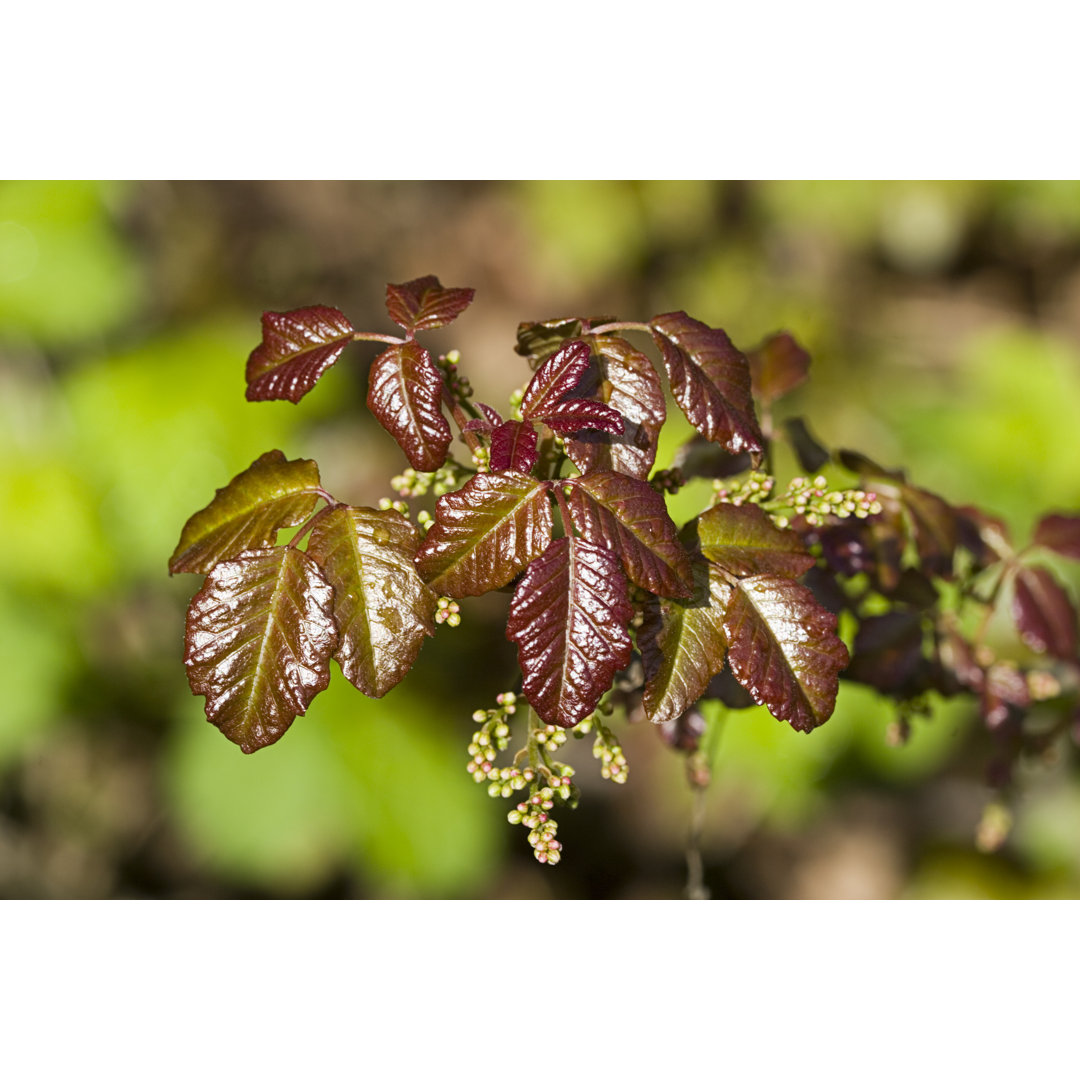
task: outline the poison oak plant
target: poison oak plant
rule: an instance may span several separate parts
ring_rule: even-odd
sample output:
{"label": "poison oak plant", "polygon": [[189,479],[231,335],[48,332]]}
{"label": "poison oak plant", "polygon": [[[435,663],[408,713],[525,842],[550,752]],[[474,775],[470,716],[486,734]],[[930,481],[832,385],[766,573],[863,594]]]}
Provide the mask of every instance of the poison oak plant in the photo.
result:
{"label": "poison oak plant", "polygon": [[[708,783],[699,700],[716,697],[735,708],[757,703],[801,733],[812,732],[832,715],[841,676],[869,685],[898,705],[900,738],[931,692],[974,697],[996,750],[991,781],[1003,786],[1021,752],[1041,753],[1079,722],[1080,669],[1076,607],[1044,555],[1080,559],[1080,516],[1056,513],[1041,518],[1030,546],[1016,551],[1002,523],[972,507],[956,507],[856,452],[824,450],[799,418],[775,427],[771,407],[807,377],[810,356],[785,333],[744,354],[723,333],[677,311],[639,323],[580,317],[520,324],[516,349],[533,373],[504,414],[474,400],[455,351],[435,359],[416,336],[457,319],[473,301],[473,289],[444,287],[432,276],[386,287],[387,311],[405,336],[356,331],[343,313],[325,305],[263,315],[263,340],[247,359],[247,399],[299,401],[352,342],[380,342],[369,376],[368,406],[404,453],[411,467],[391,482],[401,500],[373,507],[344,505],[322,487],[316,463],[269,450],[186,522],[169,570],[207,575],[188,612],[185,661],[192,691],[205,697],[207,718],[248,754],[276,742],[329,681],[331,659],[361,693],[380,698],[404,678],[438,624],[458,625],[461,600],[496,590],[510,591],[505,636],[517,646],[521,685],[500,695],[495,708],[478,710],[468,769],[493,795],[522,798],[508,818],[527,827],[537,859],[554,864],[561,855],[552,809],[578,800],[572,768],[553,758],[568,733],[591,735],[605,777],[625,781],[627,762],[606,719],[616,713],[654,722],[669,745],[688,756],[692,783]],[[663,374],[673,398],[698,433],[667,468],[655,471],[658,438],[667,416]],[[679,528],[664,499],[696,475],[713,479],[712,503]],[[805,472],[780,489],[771,464],[776,439],[787,440]],[[500,765],[522,698],[527,706],[522,746],[508,764]],[[991,645],[987,630],[997,612],[1006,613],[1017,640]],[[438,501],[410,522],[407,502],[434,494]],[[825,467],[855,480],[855,487],[829,489]],[[470,457],[455,459],[452,422]],[[298,526],[288,544],[276,543],[279,529]],[[659,365],[641,349],[651,340]]]}

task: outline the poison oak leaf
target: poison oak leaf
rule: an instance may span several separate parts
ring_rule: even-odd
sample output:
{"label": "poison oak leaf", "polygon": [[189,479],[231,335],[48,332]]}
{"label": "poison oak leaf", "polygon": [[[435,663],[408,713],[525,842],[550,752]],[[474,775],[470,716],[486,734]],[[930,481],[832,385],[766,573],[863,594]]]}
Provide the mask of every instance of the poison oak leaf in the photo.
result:
{"label": "poison oak leaf", "polygon": [[659,432],[666,417],[664,394],[660,379],[651,361],[621,338],[610,335],[586,338],[593,351],[592,361],[573,395],[594,399],[611,407],[623,420],[622,431],[583,430],[567,443],[567,454],[582,473],[607,470],[621,472],[643,480],[647,479],[654,465]]}
{"label": "poison oak leaf", "polygon": [[333,612],[333,589],[313,560],[296,549],[287,546],[243,553],[235,559],[218,563],[190,604],[187,622],[185,661],[192,692],[205,696],[206,717],[247,754],[278,741],[297,715],[303,715],[314,696],[326,687],[330,677],[329,660],[338,638]]}
{"label": "poison oak leaf", "polygon": [[580,538],[569,536],[553,540],[541,556],[530,563],[512,598],[507,626],[507,639],[517,644],[523,679],[523,694],[545,723],[570,728],[595,710],[602,695],[610,688],[615,674],[629,662],[633,648],[626,627],[633,613],[629,600],[627,582],[614,555],[605,549]]}
{"label": "poison oak leaf", "polygon": [[434,635],[437,595],[421,580],[413,562],[419,539],[414,526],[394,509],[382,511],[365,507],[339,506],[320,516],[313,527],[306,553],[315,560],[334,589],[334,612],[340,639],[334,655],[349,681],[368,696],[380,698],[400,682],[412,667],[425,637]]}
{"label": "poison oak leaf", "polygon": [[431,360],[430,353],[415,342],[409,341],[391,347],[375,358],[369,374],[368,406],[380,423],[396,440],[415,470],[427,472],[436,471],[445,463],[452,439],[451,430],[441,410],[443,379]]}
{"label": "poison oak leaf", "polygon": [[645,603],[642,625],[636,637],[644,668],[644,705],[647,717],[653,722],[664,723],[677,719],[701,697],[710,682],[723,668],[727,646],[723,620],[732,592],[720,568],[697,556],[693,565],[695,587],[692,598],[686,599],[652,597]]}
{"label": "poison oak leaf", "polygon": [[437,277],[429,275],[401,284],[388,284],[386,291],[386,306],[391,319],[406,330],[410,338],[418,331],[432,329],[447,325],[458,317],[472,302],[476,291],[471,288],[448,288],[441,285]]}
{"label": "poison oak leaf", "polygon": [[767,574],[795,578],[806,572],[816,561],[795,531],[778,529],[761,508],[753,504],[736,505],[721,503],[699,515],[696,521],[696,534],[702,553],[710,560],[736,576]]}
{"label": "poison oak leaf", "polygon": [[755,415],[751,393],[751,379],[747,359],[732,343],[724,331],[711,328],[680,311],[659,316],[649,322],[667,372],[673,395],[689,421],[710,441],[719,443],[733,455],[745,451],[759,456],[764,451],[764,440]]}
{"label": "poison oak leaf", "polygon": [[476,474],[460,490],[443,495],[436,504],[435,520],[416,555],[416,564],[423,579],[439,594],[460,597],[478,595],[506,585],[546,549],[552,534],[553,518],[547,484],[518,471]]}
{"label": "poison oak leaf", "polygon": [[537,433],[532,423],[511,420],[500,423],[491,433],[490,458],[490,467],[493,472],[511,470],[529,474],[538,460],[537,441]]}
{"label": "poison oak leaf", "polygon": [[1077,657],[1078,634],[1077,625],[1077,611],[1064,587],[1047,568],[1035,566],[1021,566],[1016,573],[1012,607],[1013,621],[1025,644],[1035,652],[1047,653],[1060,659],[1073,659]]}
{"label": "poison oak leaf", "polygon": [[645,482],[621,473],[608,471],[591,473],[568,482],[570,490],[568,504],[574,526],[584,539],[608,549],[619,558],[627,575],[634,584],[659,595],[687,597],[693,592],[693,574],[689,556],[679,539],[662,495]]}
{"label": "poison oak leaf", "polygon": [[262,316],[263,341],[250,355],[246,366],[247,399],[251,401],[286,400],[296,403],[309,392],[321,376],[338,358],[345,347],[352,339],[354,329],[344,314],[335,308],[324,306],[312,306],[281,313],[268,311]]}
{"label": "poison oak leaf", "polygon": [[1033,542],[1072,559],[1080,559],[1080,516],[1076,515],[1051,514],[1043,517],[1039,522],[1036,528]]}
{"label": "poison oak leaf", "polygon": [[759,401],[771,403],[782,397],[806,380],[810,364],[810,356],[795,340],[790,333],[782,332],[771,336],[754,349],[747,352],[753,395]]}
{"label": "poison oak leaf", "polygon": [[549,357],[538,369],[525,390],[521,405],[523,419],[542,419],[546,413],[576,387],[589,365],[590,349],[586,341],[574,340],[565,344]]}
{"label": "poison oak leaf", "polygon": [[278,529],[301,524],[317,505],[320,478],[316,462],[307,459],[287,460],[281,451],[273,450],[264,454],[224,488],[218,489],[211,503],[191,517],[184,526],[178,545],[170,559],[170,574],[180,572],[207,573],[220,561],[232,558],[249,549],[273,545]]}
{"label": "poison oak leaf", "polygon": [[770,575],[755,575],[737,580],[724,615],[724,630],[728,645],[728,659],[732,672],[758,704],[764,704],[775,718],[789,722],[796,730],[807,732],[825,722],[834,711],[839,673],[849,661],[847,650],[836,634],[837,617],[818,604],[808,588],[787,578]]}

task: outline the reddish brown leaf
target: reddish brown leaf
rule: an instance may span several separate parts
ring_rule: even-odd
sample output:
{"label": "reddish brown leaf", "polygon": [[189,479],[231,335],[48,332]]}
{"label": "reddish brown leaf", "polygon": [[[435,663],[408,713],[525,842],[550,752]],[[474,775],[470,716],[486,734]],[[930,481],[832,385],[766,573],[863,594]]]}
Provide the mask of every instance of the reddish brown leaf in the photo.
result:
{"label": "reddish brown leaf", "polygon": [[1077,656],[1077,611],[1065,589],[1050,571],[1043,567],[1021,566],[1016,573],[1012,609],[1013,620],[1025,644],[1035,652],[1047,652],[1060,659],[1071,659]]}
{"label": "reddish brown leaf", "polygon": [[691,423],[709,440],[720,444],[733,454],[745,451],[755,454],[763,453],[764,441],[754,413],[749,367],[746,358],[732,343],[724,331],[711,328],[682,312],[674,312],[654,318],[650,324],[663,359],[675,399]]}
{"label": "reddish brown leaf", "polygon": [[754,397],[760,401],[770,403],[779,399],[803,382],[807,377],[811,357],[788,332],[781,332],[770,337],[757,347],[747,353]]}
{"label": "reddish brown leaf", "polygon": [[413,562],[419,539],[414,526],[394,509],[382,511],[364,507],[338,506],[315,521],[306,553],[316,561],[334,589],[334,612],[339,632],[339,643],[334,655],[350,682],[368,696],[379,698],[399,683],[412,667],[425,637],[434,635],[437,596],[420,578]]}
{"label": "reddish brown leaf", "polygon": [[624,339],[609,335],[587,338],[594,351],[593,359],[575,394],[608,404],[624,419],[624,426],[621,434],[583,430],[567,444],[567,454],[582,473],[605,470],[622,472],[643,480],[647,479],[654,465],[658,436],[666,415],[664,395],[659,376],[648,357],[632,348]]}
{"label": "reddish brown leaf", "polygon": [[603,548],[570,535],[552,542],[542,556],[531,563],[512,597],[507,626],[507,638],[518,645],[524,695],[545,723],[570,728],[594,711],[603,693],[609,689],[615,674],[628,663],[633,649],[626,627],[633,613],[628,597],[627,582],[614,556]]}
{"label": "reddish brown leaf", "polygon": [[376,358],[372,365],[369,377],[368,406],[385,429],[394,437],[414,468],[419,471],[432,472],[440,468],[445,462],[452,439],[451,430],[441,410],[443,381],[427,350],[411,341],[392,346]]}
{"label": "reddish brown leaf", "polygon": [[849,660],[847,650],[836,634],[837,617],[819,605],[808,588],[790,579],[760,574],[739,580],[725,614],[724,629],[728,644],[728,659],[732,672],[758,704],[764,704],[777,719],[789,722],[797,730],[807,732],[825,722],[834,710],[839,674]]}
{"label": "reddish brown leaf", "polygon": [[637,585],[659,595],[689,597],[693,589],[693,573],[688,553],[680,541],[662,495],[645,482],[621,473],[607,471],[592,473],[567,482],[570,489],[568,502],[573,524],[586,540],[609,549],[620,559],[628,577]]}
{"label": "reddish brown leaf", "polygon": [[625,425],[624,418],[612,408],[600,402],[578,399],[571,399],[556,403],[542,412],[533,413],[532,419],[542,422],[560,435],[573,435],[582,430],[587,429],[622,436]]}
{"label": "reddish brown leaf", "polygon": [[704,556],[737,577],[767,573],[796,579],[816,563],[795,531],[778,529],[761,508],[752,504],[736,505],[721,503],[701,514],[697,520],[697,537]]}
{"label": "reddish brown leaf", "polygon": [[541,365],[526,388],[522,401],[521,410],[524,420],[541,419],[563,398],[576,387],[589,364],[590,350],[586,341],[574,340],[562,346]]}
{"label": "reddish brown leaf", "polygon": [[264,454],[224,488],[218,489],[211,503],[191,517],[184,526],[178,545],[169,562],[169,574],[183,572],[207,573],[219,562],[235,557],[245,550],[272,545],[280,528],[298,525],[310,515],[317,503],[320,478],[316,462],[305,459],[287,461],[282,451],[274,450]]}
{"label": "reddish brown leaf", "polygon": [[288,400],[296,403],[312,388],[324,372],[335,362],[352,338],[354,330],[344,314],[333,307],[313,306],[282,313],[267,312],[262,315],[263,341],[251,353],[246,366],[247,399],[252,401],[273,400]]}
{"label": "reddish brown leaf", "polygon": [[918,612],[895,610],[879,615],[865,617],[861,622],[853,644],[852,658],[844,677],[871,686],[887,694],[902,694],[905,690],[915,693],[922,689],[920,678],[925,678],[929,669],[923,655],[923,639],[922,618]]}
{"label": "reddish brown leaf", "polygon": [[694,562],[695,592],[690,600],[651,598],[645,605],[643,623],[636,636],[645,674],[644,705],[648,719],[659,724],[675,720],[701,697],[712,678],[722,670],[727,646],[723,623],[724,614],[732,593],[719,568],[699,557]]}
{"label": "reddish brown leaf", "polygon": [[206,717],[247,754],[276,742],[329,681],[329,659],[338,641],[333,612],[333,590],[313,560],[293,547],[276,547],[264,551],[246,552],[235,559],[217,564],[190,604],[187,623],[185,662],[192,691],[206,697]]}
{"label": "reddish brown leaf", "polygon": [[390,317],[407,331],[410,338],[418,331],[432,329],[447,325],[454,320],[467,308],[474,298],[475,290],[471,288],[444,288],[436,277],[428,275],[402,284],[388,284],[386,291],[386,306]]}
{"label": "reddish brown leaf", "polygon": [[1080,559],[1080,515],[1049,514],[1041,519],[1036,528],[1033,542],[1054,551],[1059,554],[1074,559]]}
{"label": "reddish brown leaf", "polygon": [[517,332],[517,344],[514,351],[527,358],[531,367],[534,371],[568,340],[581,335],[585,320],[576,316],[533,323],[520,323]]}
{"label": "reddish brown leaf", "polygon": [[443,495],[436,504],[435,520],[415,558],[420,574],[437,593],[459,597],[477,595],[504,586],[545,550],[551,537],[553,518],[547,485],[523,473],[510,471],[495,473],[481,473],[471,478],[460,490]]}
{"label": "reddish brown leaf", "polygon": [[490,467],[493,472],[512,470],[529,474],[538,460],[537,443],[537,433],[531,422],[521,422],[510,420],[500,424],[491,434]]}

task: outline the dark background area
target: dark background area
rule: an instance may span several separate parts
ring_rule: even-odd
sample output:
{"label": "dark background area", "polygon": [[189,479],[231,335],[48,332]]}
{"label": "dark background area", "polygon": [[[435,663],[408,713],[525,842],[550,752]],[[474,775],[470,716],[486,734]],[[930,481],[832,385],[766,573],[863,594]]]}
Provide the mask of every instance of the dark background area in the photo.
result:
{"label": "dark background area", "polygon": [[[319,460],[325,486],[341,498],[374,505],[406,463],[363,405],[372,346],[354,345],[300,406],[244,402],[243,362],[259,338],[259,314],[318,302],[342,308],[358,328],[392,332],[383,305],[385,284],[428,274],[478,290],[475,303],[455,325],[431,335],[432,349],[458,348],[478,397],[499,407],[529,373],[512,349],[518,322],[593,311],[638,320],[678,308],[725,330],[745,348],[777,329],[791,330],[814,356],[810,381],[785,403],[831,445],[855,447],[958,504],[976,503],[1005,518],[1021,538],[1043,511],[1080,508],[1080,185],[1072,183],[717,183],[712,182],[478,183],[5,183],[0,186],[0,510],[5,535],[0,570],[0,897],[679,897],[685,880],[684,843],[692,805],[680,762],[645,724],[620,730],[632,774],[621,788],[600,780],[586,742],[573,746],[583,804],[559,817],[565,859],[553,870],[534,862],[523,833],[465,772],[472,713],[515,685],[514,649],[503,639],[505,596],[463,603],[463,626],[438,631],[407,681],[378,702],[365,699],[338,676],[279,744],[246,758],[205,721],[181,665],[184,610],[198,579],[167,576],[166,564],[186,517],[268,448]],[[989,749],[973,707],[939,701],[902,748],[886,739],[893,712],[861,687],[843,686],[834,718],[807,737],[753,709],[725,721],[704,830],[705,877],[715,897],[1074,896],[1080,894],[1080,784],[1073,746],[1026,765],[1004,806],[1014,824],[996,851],[975,841],[987,807],[998,800],[983,781]],[[672,512],[695,513],[689,488]]]}

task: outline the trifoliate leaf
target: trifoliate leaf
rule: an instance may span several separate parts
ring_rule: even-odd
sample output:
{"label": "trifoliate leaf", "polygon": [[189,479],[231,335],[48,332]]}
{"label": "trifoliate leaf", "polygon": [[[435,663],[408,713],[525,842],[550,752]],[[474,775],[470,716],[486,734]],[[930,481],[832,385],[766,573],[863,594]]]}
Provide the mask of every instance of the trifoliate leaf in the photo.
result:
{"label": "trifoliate leaf", "polygon": [[1066,590],[1047,568],[1035,566],[1020,566],[1016,574],[1012,608],[1013,621],[1025,644],[1035,652],[1047,653],[1060,659],[1074,659],[1077,655],[1077,612]]}
{"label": "trifoliate leaf", "polygon": [[339,632],[339,643],[334,655],[349,681],[366,695],[379,698],[396,686],[412,667],[425,637],[434,635],[437,595],[421,580],[413,562],[419,539],[415,527],[395,509],[377,510],[365,507],[339,506],[318,518],[312,530],[306,553],[315,560],[334,589],[334,612]]}
{"label": "trifoliate leaf", "polygon": [[768,575],[757,575],[738,580],[725,613],[724,629],[728,644],[728,659],[732,672],[758,704],[764,704],[777,719],[787,721],[797,730],[808,732],[826,721],[834,709],[839,674],[849,661],[847,650],[836,634],[837,617],[817,603],[809,589],[790,579]]}
{"label": "trifoliate leaf", "polygon": [[476,291],[471,288],[447,288],[442,286],[436,277],[428,275],[402,284],[388,284],[386,291],[386,307],[391,318],[408,332],[410,337],[418,331],[432,329],[447,325],[458,317],[472,302]]}
{"label": "trifoliate leaf", "polygon": [[723,669],[727,645],[722,621],[733,590],[718,568],[701,557],[694,560],[695,591],[691,599],[651,598],[646,602],[642,626],[636,635],[645,675],[644,706],[648,718],[657,724],[675,720],[701,697],[712,678]]}
{"label": "trifoliate leaf", "polygon": [[190,604],[187,621],[185,661],[192,692],[205,696],[206,717],[247,754],[276,742],[330,680],[329,659],[338,641],[333,611],[333,589],[313,560],[292,547],[277,547],[262,551],[245,552],[235,559],[217,564]]}
{"label": "trifoliate leaf", "polygon": [[458,597],[477,595],[505,586],[547,547],[554,524],[547,485],[528,475],[514,471],[476,474],[460,490],[443,495],[436,504],[434,522],[417,554],[416,563],[421,576],[437,593]]}
{"label": "trifoliate leaf", "polygon": [[415,470],[432,473],[443,466],[452,440],[450,428],[441,410],[443,382],[441,375],[432,362],[430,353],[415,342],[410,341],[391,347],[375,358],[369,374],[368,406],[380,423],[397,441]]}
{"label": "trifoliate leaf", "polygon": [[664,497],[646,482],[622,473],[607,471],[590,473],[568,482],[570,489],[568,504],[574,526],[583,538],[610,550],[619,558],[628,577],[637,585],[659,595],[687,597],[693,592],[693,574],[689,556],[678,537],[675,526],[668,514]]}
{"label": "trifoliate leaf", "polygon": [[603,693],[609,689],[615,674],[628,663],[633,649],[626,627],[632,615],[626,579],[615,557],[604,548],[570,535],[553,541],[539,558],[530,563],[512,598],[507,626],[507,638],[518,645],[524,695],[545,723],[570,728],[595,710]]}
{"label": "trifoliate leaf", "polygon": [[721,503],[699,515],[696,521],[697,538],[703,555],[735,576],[766,574],[795,578],[806,572],[817,561],[807,551],[801,539],[794,531],[778,529],[759,506],[752,504],[737,505]]}
{"label": "trifoliate leaf", "polygon": [[587,338],[594,352],[591,364],[573,394],[606,403],[624,419],[622,433],[581,430],[567,445],[567,454],[582,473],[604,470],[618,471],[645,480],[653,468],[659,432],[666,415],[664,395],[660,379],[651,361],[621,338],[610,335]]}
{"label": "trifoliate leaf", "polygon": [[243,551],[274,544],[278,529],[300,524],[311,514],[317,502],[320,478],[316,462],[307,459],[287,460],[281,451],[273,450],[264,454],[224,488],[218,489],[211,503],[191,517],[184,526],[179,543],[169,562],[169,572],[208,573],[218,562],[235,557]]}
{"label": "trifoliate leaf", "polygon": [[312,388],[324,372],[334,363],[353,336],[354,330],[345,315],[334,307],[312,306],[282,313],[267,312],[262,316],[263,341],[251,354],[246,365],[247,399],[251,401],[286,400],[296,403]]}
{"label": "trifoliate leaf", "polygon": [[763,452],[764,440],[756,419],[751,394],[751,379],[746,357],[734,346],[724,331],[711,328],[681,311],[655,317],[650,323],[667,371],[673,395],[684,413],[697,430],[709,440],[720,444],[733,454],[746,451],[756,455]]}

